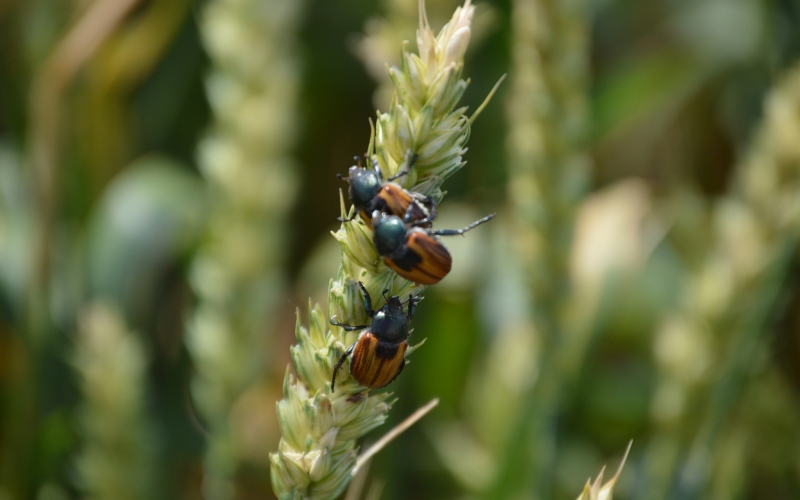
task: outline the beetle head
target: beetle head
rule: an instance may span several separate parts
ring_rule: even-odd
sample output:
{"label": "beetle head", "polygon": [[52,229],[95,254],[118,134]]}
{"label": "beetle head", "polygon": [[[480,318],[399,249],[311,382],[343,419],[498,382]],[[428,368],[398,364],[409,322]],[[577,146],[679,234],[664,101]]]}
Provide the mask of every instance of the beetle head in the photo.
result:
{"label": "beetle head", "polygon": [[390,314],[395,315],[404,314],[403,309],[403,304],[399,296],[394,295],[390,297],[387,302],[385,307],[387,308]]}

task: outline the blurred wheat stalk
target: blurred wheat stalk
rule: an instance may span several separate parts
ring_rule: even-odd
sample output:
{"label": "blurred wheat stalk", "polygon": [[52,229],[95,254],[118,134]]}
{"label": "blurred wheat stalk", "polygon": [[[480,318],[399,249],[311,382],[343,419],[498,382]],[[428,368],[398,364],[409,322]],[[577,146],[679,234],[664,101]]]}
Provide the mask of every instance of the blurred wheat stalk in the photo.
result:
{"label": "blurred wheat stalk", "polygon": [[514,0],[512,17],[513,31],[511,92],[507,100],[509,181],[507,191],[514,216],[513,243],[518,261],[526,277],[532,303],[532,330],[515,332],[535,339],[520,339],[521,345],[537,345],[539,359],[535,361],[536,382],[520,396],[523,402],[508,435],[518,438],[507,443],[491,493],[496,499],[533,492],[540,498],[549,496],[556,437],[555,420],[564,388],[568,359],[577,345],[566,312],[572,296],[567,261],[571,246],[575,211],[587,188],[590,163],[588,143],[590,125],[588,112],[589,50],[588,10],[586,1]]}
{"label": "blurred wheat stalk", "polygon": [[88,498],[98,499],[141,500],[151,497],[153,485],[154,448],[149,441],[150,432],[145,404],[147,368],[148,359],[139,338],[127,329],[118,311],[106,303],[94,303],[85,309],[81,318],[73,362],[80,379],[83,402],[77,414],[83,438],[82,450],[75,463],[78,475],[78,484]]}
{"label": "blurred wheat stalk", "polygon": [[202,36],[213,64],[205,83],[214,118],[211,133],[198,145],[198,161],[210,187],[212,211],[208,221],[208,240],[195,259],[190,275],[199,302],[188,329],[187,342],[197,368],[191,389],[196,405],[210,432],[203,489],[206,499],[230,499],[238,460],[229,425],[230,410],[237,398],[262,374],[269,355],[268,341],[272,336],[277,307],[285,292],[283,271],[287,229],[286,218],[294,199],[296,181],[290,152],[296,133],[298,66],[296,51],[296,33],[302,1],[214,0],[205,7],[201,23]]}
{"label": "blurred wheat stalk", "polygon": [[[541,354],[547,356],[561,340],[553,337],[564,334],[558,311],[568,299],[566,259],[570,249],[573,214],[585,190],[589,164],[587,149],[588,120],[587,101],[588,47],[585,11],[581,4],[557,5],[545,2],[517,1],[512,16],[514,29],[512,87],[507,100],[507,115],[511,132],[508,143],[510,170],[509,188],[516,217],[512,225],[495,225],[493,238],[497,261],[510,260],[521,266],[536,299],[536,322],[525,312],[515,311],[504,318],[476,382],[467,386],[467,421],[474,425],[472,430],[455,423],[434,428],[430,435],[444,462],[465,487],[490,498],[504,498],[509,495],[522,495],[543,485],[533,483],[525,466],[537,461],[540,470],[550,457],[521,457],[519,447],[529,444],[508,440],[520,431],[516,426],[530,425],[524,401],[539,368],[537,358],[543,333],[548,330],[550,350]],[[369,52],[385,48],[396,32],[403,28],[396,1],[385,22],[371,21],[361,54],[369,69],[376,66]],[[624,457],[617,474],[609,481],[602,485],[602,471],[594,484],[587,484],[580,499],[609,499],[624,462]],[[510,258],[504,243],[510,239],[517,245],[516,259]],[[557,393],[550,393],[547,411],[555,411]],[[382,91],[380,86],[375,99],[381,99]],[[506,461],[517,462],[509,468]]]}
{"label": "blurred wheat stalk", "polygon": [[777,83],[766,98],[762,123],[733,179],[733,191],[715,204],[711,217],[713,240],[700,266],[687,276],[681,307],[665,317],[655,339],[654,354],[660,377],[651,408],[656,433],[648,450],[648,467],[652,498],[663,498],[674,485],[682,498],[705,497],[712,474],[711,450],[716,450],[731,417],[730,413],[763,347],[765,333],[793,261],[800,236],[800,75],[800,67],[795,67]]}
{"label": "blurred wheat stalk", "polygon": [[[464,485],[486,498],[506,498],[528,496],[536,492],[539,498],[547,497],[555,434],[551,423],[558,409],[566,356],[570,354],[569,329],[563,314],[571,298],[567,260],[571,246],[574,213],[586,189],[590,162],[588,152],[588,13],[584,1],[515,0],[512,4],[512,51],[511,88],[506,100],[508,168],[508,191],[512,221],[494,236],[496,252],[506,255],[503,266],[515,265],[512,275],[522,277],[529,302],[515,304],[533,314],[516,313],[514,319],[502,320],[486,359],[481,361],[480,379],[467,393],[471,432],[457,425],[432,436],[441,455]],[[511,240],[512,248],[503,248],[502,242]]]}

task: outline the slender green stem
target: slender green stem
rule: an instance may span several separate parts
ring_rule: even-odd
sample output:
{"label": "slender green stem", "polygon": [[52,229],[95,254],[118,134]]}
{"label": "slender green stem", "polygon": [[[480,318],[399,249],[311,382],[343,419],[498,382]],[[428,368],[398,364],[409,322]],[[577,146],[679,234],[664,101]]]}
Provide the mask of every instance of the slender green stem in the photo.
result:
{"label": "slender green stem", "polygon": [[563,371],[571,354],[570,334],[561,315],[570,296],[567,266],[567,257],[571,243],[575,208],[586,190],[589,161],[587,152],[588,130],[587,86],[588,76],[588,13],[585,1],[515,0],[512,5],[514,71],[511,75],[511,91],[507,101],[509,168],[508,192],[516,217],[514,230],[516,253],[527,276],[531,292],[535,332],[529,333],[538,337],[544,355],[537,360],[538,374],[536,383],[525,397],[526,406],[518,418],[499,466],[500,472],[486,498],[505,498],[533,493],[540,499],[549,495],[557,433],[557,422],[566,375]]}

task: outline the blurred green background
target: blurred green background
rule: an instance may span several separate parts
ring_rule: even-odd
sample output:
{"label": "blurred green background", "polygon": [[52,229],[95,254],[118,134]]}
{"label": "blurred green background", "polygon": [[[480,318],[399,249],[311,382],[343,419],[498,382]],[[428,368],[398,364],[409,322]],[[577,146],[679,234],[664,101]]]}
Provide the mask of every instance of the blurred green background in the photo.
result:
{"label": "blurred green background", "polygon": [[[758,129],[768,91],[800,56],[800,1],[790,0],[596,0],[582,6],[589,24],[591,192],[578,208],[568,260],[574,298],[562,316],[578,320],[584,343],[563,380],[548,423],[542,482],[529,493],[497,493],[501,474],[528,453],[520,424],[538,406],[535,389],[543,345],[519,332],[531,329],[530,292],[509,254],[513,238],[507,146],[508,85],[503,86],[472,129],[466,167],[449,180],[438,226],[456,228],[490,210],[500,213],[492,228],[448,243],[456,261],[451,276],[428,291],[414,321],[414,338],[428,340],[390,390],[399,397],[386,424],[366,440],[371,442],[433,397],[442,398],[438,409],[375,458],[365,489],[350,498],[441,498],[574,498],[605,463],[614,470],[630,438],[634,446],[614,494],[619,498],[797,498],[800,493],[800,329],[795,234],[781,226],[786,251],[759,254],[718,228],[715,221],[729,212],[734,234],[746,225],[724,201],[736,190],[735,174]],[[215,65],[201,34],[208,4],[182,0],[0,0],[0,499],[139,498],[201,498],[209,424],[192,402],[192,381],[198,370],[183,340],[197,301],[191,265],[207,239],[219,191],[198,166],[198,146],[216,126],[207,95]],[[324,304],[327,285],[338,267],[338,247],[329,232],[338,228],[340,174],[367,148],[378,83],[362,61],[364,36],[382,15],[397,27],[397,40],[414,39],[415,1],[299,0],[283,47],[298,71],[290,127],[296,133],[284,141],[297,187],[266,246],[275,243],[278,284],[258,331],[269,340],[252,348],[262,361],[252,384],[232,405],[228,419],[236,446],[235,499],[271,498],[268,456],[279,440],[275,408],[293,340],[294,312],[311,298]],[[463,101],[474,110],[503,73],[514,74],[511,1],[481,1],[464,74],[472,81]],[[435,30],[457,5],[451,0],[427,1]],[[725,268],[743,260],[756,268],[743,286]],[[741,258],[714,260],[714,249],[727,245],[742,252]],[[693,311],[700,302],[726,315]],[[525,483],[525,471],[504,480]],[[758,217],[748,230],[762,234]]]}

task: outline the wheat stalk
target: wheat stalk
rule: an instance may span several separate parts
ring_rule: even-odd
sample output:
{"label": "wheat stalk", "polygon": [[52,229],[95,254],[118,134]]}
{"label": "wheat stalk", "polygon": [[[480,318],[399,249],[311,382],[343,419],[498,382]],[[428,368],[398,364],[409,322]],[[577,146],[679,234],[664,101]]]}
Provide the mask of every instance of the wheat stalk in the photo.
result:
{"label": "wheat stalk", "polygon": [[[421,288],[397,276],[384,265],[373,244],[371,230],[359,219],[344,224],[334,235],[342,247],[342,261],[337,278],[330,282],[327,314],[318,306],[310,307],[308,329],[302,326],[298,315],[296,333],[298,344],[291,349],[295,375],[287,370],[284,382],[284,399],[277,404],[282,436],[278,452],[271,455],[273,489],[281,499],[334,499],[345,488],[357,463],[356,439],[383,423],[393,402],[389,393],[373,394],[352,380],[345,365],[341,371],[333,394],[330,389],[333,366],[358,333],[344,333],[339,327],[328,329],[328,319],[334,316],[343,323],[364,324],[367,320],[358,286],[361,281],[374,299],[386,288],[392,296],[421,292]],[[451,19],[436,36],[431,29],[421,3],[417,39],[418,53],[409,52],[404,43],[400,66],[386,69],[396,90],[388,113],[379,113],[368,155],[377,161],[384,175],[390,176],[407,166],[414,155],[418,157],[411,173],[398,179],[408,189],[442,198],[441,182],[465,164],[462,160],[472,118],[465,116],[466,108],[456,106],[468,84],[462,77],[463,57],[470,39],[474,9],[469,0],[457,9]],[[349,215],[342,198],[341,216]]]}
{"label": "wheat stalk", "polygon": [[79,488],[90,498],[99,499],[138,500],[146,498],[153,484],[154,447],[148,441],[148,428],[145,404],[146,373],[148,359],[139,338],[128,330],[119,312],[108,304],[95,303],[85,309],[81,317],[73,363],[79,378],[84,400],[78,410],[78,420],[83,438],[83,447],[76,461]]}
{"label": "wheat stalk", "polygon": [[206,6],[201,22],[201,30],[213,67],[205,82],[214,120],[211,132],[198,146],[198,163],[209,184],[211,208],[208,237],[191,266],[191,281],[199,302],[188,327],[187,342],[196,370],[191,386],[195,404],[210,433],[205,463],[204,497],[215,500],[229,498],[234,495],[233,479],[240,456],[231,437],[228,418],[235,401],[262,374],[269,359],[270,326],[285,291],[283,271],[286,245],[286,219],[295,197],[296,176],[290,155],[296,128],[296,96],[299,83],[298,59],[294,47],[302,2],[294,0],[214,0]]}

